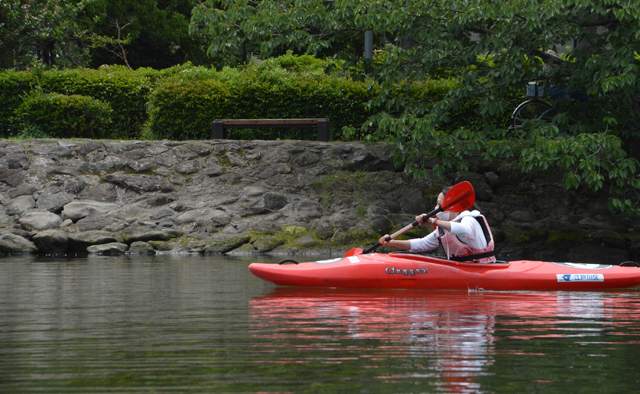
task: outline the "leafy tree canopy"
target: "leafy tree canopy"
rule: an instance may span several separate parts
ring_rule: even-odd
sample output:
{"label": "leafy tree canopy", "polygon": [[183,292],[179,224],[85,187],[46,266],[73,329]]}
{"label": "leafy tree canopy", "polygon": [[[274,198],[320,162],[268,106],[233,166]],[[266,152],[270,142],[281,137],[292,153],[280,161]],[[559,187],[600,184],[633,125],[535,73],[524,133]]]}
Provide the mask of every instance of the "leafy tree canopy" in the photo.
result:
{"label": "leafy tree canopy", "polygon": [[[435,171],[443,171],[445,167],[468,168],[467,158],[479,151],[486,160],[519,155],[523,170],[562,169],[567,187],[579,187],[584,182],[595,191],[608,185],[611,196],[610,207],[640,214],[640,179],[637,159],[640,139],[639,71],[640,63],[640,3],[627,0],[352,0],[207,0],[194,9],[191,26],[192,32],[206,30],[211,36],[209,54],[237,53],[247,42],[261,47],[262,57],[282,53],[286,48],[317,55],[333,51],[348,60],[347,68],[357,64],[381,86],[381,93],[373,103],[387,109],[365,125],[370,139],[395,143],[398,160],[406,161],[408,170],[419,176],[425,174],[425,161],[435,156],[441,160]],[[497,115],[513,110],[513,103],[506,98],[515,91],[522,91],[529,81],[537,81],[548,89],[553,86],[568,86],[574,91],[588,93],[589,101],[585,103],[568,100],[556,103],[553,122],[531,122],[516,130],[495,122]],[[413,81],[444,75],[457,77],[457,87],[435,103],[416,101],[397,94],[398,86],[410,87]],[[458,129],[443,131],[453,107],[464,100],[476,100],[479,115],[486,126],[481,130]],[[362,60],[362,49],[344,43],[373,29],[380,54],[375,65]]]}
{"label": "leafy tree canopy", "polygon": [[[205,55],[206,43],[201,35],[190,35],[188,30],[191,11],[199,2],[198,0],[96,0],[90,10],[99,18],[94,29],[97,34],[111,39],[104,41],[104,49],[93,51],[91,64],[96,67],[102,64],[111,64],[115,61],[122,63],[125,57],[132,68],[149,67],[160,69],[189,61],[195,64],[210,63]],[[118,34],[121,40],[127,40],[121,49],[117,44]]]}
{"label": "leafy tree canopy", "polygon": [[85,8],[97,0],[74,0],[68,1],[46,0],[10,0],[0,2],[0,68],[24,68],[39,63],[69,67],[84,65],[89,55],[88,51],[92,34],[89,29],[93,22],[84,13]]}
{"label": "leafy tree canopy", "polygon": [[164,68],[190,61],[195,64],[203,64],[212,62],[205,56],[206,42],[204,35],[190,35],[188,30],[191,11],[199,0],[16,0],[0,1],[0,68],[12,68],[23,69],[40,64],[61,68],[89,66],[97,67],[103,64],[122,63],[134,68],[143,67]]}

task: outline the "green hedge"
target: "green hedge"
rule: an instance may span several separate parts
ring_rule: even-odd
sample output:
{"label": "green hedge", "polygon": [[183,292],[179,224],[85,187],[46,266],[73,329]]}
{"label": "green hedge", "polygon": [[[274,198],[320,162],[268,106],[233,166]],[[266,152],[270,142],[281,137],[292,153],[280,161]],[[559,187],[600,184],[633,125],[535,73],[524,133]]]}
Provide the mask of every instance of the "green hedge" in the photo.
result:
{"label": "green hedge", "polygon": [[14,115],[14,111],[19,107],[22,102],[22,97],[29,93],[32,88],[34,76],[31,72],[17,72],[10,70],[8,71],[0,72],[0,137],[5,139],[19,132],[12,125],[12,119]]}
{"label": "green hedge", "polygon": [[[241,70],[229,69],[218,72],[194,69],[189,72],[183,71],[168,80],[159,82],[150,99],[150,131],[156,138],[179,139],[209,139],[212,121],[216,119],[287,118],[330,118],[332,123],[333,139],[340,139],[342,126],[359,126],[371,115],[364,105],[373,96],[365,84],[317,72],[290,72],[276,65],[266,63]],[[235,138],[259,138],[264,131],[255,130],[249,133],[236,133]],[[315,132],[303,131],[308,139],[315,139]]]}
{"label": "green hedge", "polygon": [[[112,139],[165,139],[180,140],[209,138],[212,120],[217,119],[264,118],[331,118],[334,140],[343,139],[342,129],[345,125],[356,130],[353,138],[362,138],[360,127],[370,115],[381,112],[381,108],[367,106],[367,102],[379,93],[379,88],[369,81],[357,82],[342,75],[342,67],[331,60],[319,59],[306,55],[299,56],[288,54],[244,67],[218,70],[184,64],[160,71],[144,68],[132,71],[120,66],[109,66],[104,69],[49,70],[37,69],[28,72],[0,71],[0,137],[18,136],[26,123],[15,119],[16,111],[34,89],[41,89],[43,93],[86,96],[110,105],[112,122],[109,130],[97,134]],[[403,100],[418,100],[426,107],[445,96],[456,85],[453,79],[425,80],[412,85]],[[250,139],[315,139],[316,133],[307,129],[258,129],[254,130],[232,130],[229,138]],[[462,126],[472,130],[481,130],[486,123],[477,113],[479,102],[470,101],[457,104],[445,129],[452,129]],[[494,124],[506,126],[511,108],[497,116]],[[393,96],[407,93],[400,84]],[[88,135],[73,135],[79,138],[92,138]]]}
{"label": "green hedge", "polygon": [[[461,127],[478,132],[483,130],[486,126],[491,125],[498,127],[508,127],[510,124],[510,118],[513,111],[519,103],[525,100],[522,91],[511,90],[507,93],[503,94],[496,94],[496,99],[504,101],[505,109],[499,113],[491,115],[489,120],[481,116],[479,112],[482,107],[481,100],[478,98],[456,102],[448,114],[449,121],[440,125],[440,129],[452,131]],[[419,101],[422,106],[427,108],[437,101],[441,100],[453,89],[457,86],[457,79],[451,78],[446,79],[428,80],[414,82],[408,90],[407,99]],[[415,101],[411,105],[416,105]]]}
{"label": "green hedge", "polygon": [[[39,70],[19,72],[13,71],[0,71],[0,135],[5,138],[19,134],[23,131],[17,129],[18,124],[12,121],[15,112],[31,91],[37,88],[46,93],[56,93],[70,96],[75,95],[87,96],[103,102],[109,104],[113,112],[111,116],[113,121],[110,129],[102,133],[107,138],[135,139],[140,137],[144,124],[148,120],[147,107],[147,102],[152,86],[147,75],[151,71],[138,72],[116,67],[105,70],[76,69],[72,70],[55,70],[45,71]],[[77,135],[78,139],[87,136]]]}
{"label": "green hedge", "polygon": [[15,121],[24,137],[34,137],[71,138],[79,136],[96,139],[101,139],[105,137],[112,122],[111,116],[112,110],[108,104],[90,97],[78,95],[46,94],[36,90],[25,98],[23,102],[15,111]]}
{"label": "green hedge", "polygon": [[135,139],[140,137],[143,126],[148,119],[147,108],[148,96],[152,89],[152,85],[144,74],[140,72],[133,72],[123,68],[115,68],[111,70],[90,70],[86,69],[76,70],[53,71],[44,73],[41,79],[41,85],[45,91],[70,95],[79,95],[88,96],[109,104],[113,110],[112,118],[113,122],[112,130],[105,134],[112,138]]}

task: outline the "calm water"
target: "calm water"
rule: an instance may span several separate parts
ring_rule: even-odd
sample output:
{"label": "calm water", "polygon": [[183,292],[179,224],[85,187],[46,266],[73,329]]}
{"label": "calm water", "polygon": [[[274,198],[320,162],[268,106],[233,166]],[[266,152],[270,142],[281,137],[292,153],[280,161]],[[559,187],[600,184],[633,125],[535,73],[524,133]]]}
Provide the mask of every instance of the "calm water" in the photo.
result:
{"label": "calm water", "polygon": [[627,393],[640,391],[640,291],[581,293],[525,293],[390,291],[277,288],[254,277],[247,271],[248,259],[197,256],[161,257],[102,257],[67,259],[24,257],[0,257],[0,393],[174,392],[259,393],[430,393],[434,392],[487,393],[525,392],[564,393]]}

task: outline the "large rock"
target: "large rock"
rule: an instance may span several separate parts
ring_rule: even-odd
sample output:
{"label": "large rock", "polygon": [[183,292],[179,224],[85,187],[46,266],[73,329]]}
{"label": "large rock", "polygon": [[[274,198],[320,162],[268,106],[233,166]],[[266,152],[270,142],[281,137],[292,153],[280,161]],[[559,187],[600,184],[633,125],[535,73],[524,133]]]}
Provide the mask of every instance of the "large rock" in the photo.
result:
{"label": "large rock", "polygon": [[238,248],[243,245],[249,242],[251,238],[249,235],[241,237],[225,240],[211,242],[205,246],[204,251],[205,254],[223,254],[231,251]]}
{"label": "large rock", "polygon": [[307,200],[302,200],[290,204],[283,208],[283,212],[293,220],[295,221],[308,222],[313,219],[318,219],[322,217],[322,205],[318,202]]}
{"label": "large rock", "polygon": [[162,241],[167,241],[183,234],[179,230],[163,229],[156,229],[144,226],[141,227],[128,227],[121,232],[121,235],[124,242],[130,244],[137,242]]}
{"label": "large rock", "polygon": [[7,233],[0,235],[0,253],[13,253],[18,254],[37,253],[38,249],[35,244],[27,239],[11,233]]}
{"label": "large rock", "polygon": [[217,209],[198,209],[187,211],[177,217],[177,219],[181,224],[194,223],[196,228],[216,228],[225,226],[231,222],[231,218],[229,214],[224,211]]}
{"label": "large rock", "polygon": [[63,254],[67,252],[68,246],[68,235],[66,232],[59,230],[46,230],[37,233],[33,238],[33,242],[37,247],[40,254]]}
{"label": "large rock", "polygon": [[37,207],[41,210],[46,210],[58,214],[62,211],[65,205],[73,201],[74,199],[73,195],[66,192],[59,192],[61,193],[49,194],[41,194],[37,202]]}
{"label": "large rock", "polygon": [[153,247],[147,242],[137,241],[132,243],[129,247],[128,254],[135,255],[151,255],[155,254],[155,251]]}
{"label": "large rock", "polygon": [[11,216],[7,215],[5,210],[1,208],[0,209],[0,226],[3,226],[8,225],[14,222],[13,218]]}
{"label": "large rock", "polygon": [[286,195],[278,193],[274,193],[268,192],[270,193],[265,193],[263,197],[264,208],[270,211],[273,211],[281,209],[286,206],[288,201]]}
{"label": "large rock", "polygon": [[79,230],[82,231],[101,230],[115,223],[117,220],[110,216],[89,216],[81,219],[76,222],[76,225]]}
{"label": "large rock", "polygon": [[41,231],[49,229],[57,229],[62,222],[61,218],[57,215],[53,213],[49,212],[35,212],[31,211],[26,213],[21,217],[19,221],[24,230],[30,231],[34,230],[37,231]]}
{"label": "large rock", "polygon": [[23,183],[14,189],[9,192],[9,197],[13,199],[14,198],[21,196],[30,196],[38,190],[38,188],[36,185]]}
{"label": "large rock", "polygon": [[83,253],[87,252],[87,248],[93,245],[98,245],[112,243],[116,242],[117,240],[116,236],[112,233],[101,231],[86,231],[88,232],[69,233],[69,251],[74,252]]}
{"label": "large rock", "polygon": [[122,255],[127,252],[129,246],[126,244],[114,242],[100,245],[94,245],[87,248],[86,251],[87,253],[95,255]]}
{"label": "large rock", "polygon": [[159,191],[163,183],[163,178],[157,176],[126,174],[116,173],[105,176],[104,179],[107,181],[123,188],[131,190],[138,193],[145,192],[152,192]]}
{"label": "large rock", "polygon": [[427,203],[424,198],[420,190],[416,188],[411,188],[413,189],[409,189],[403,193],[400,199],[400,203],[407,211],[412,212],[423,212],[430,211],[429,207],[427,207]]}
{"label": "large rock", "polygon": [[26,177],[25,171],[19,170],[0,170],[0,181],[7,183],[10,187],[15,188],[22,184]]}
{"label": "large rock", "polygon": [[62,220],[69,219],[75,222],[88,216],[106,215],[111,211],[117,209],[118,205],[113,203],[109,203],[87,200],[89,201],[75,201],[65,205],[62,214]]}
{"label": "large rock", "polygon": [[34,199],[30,196],[20,196],[10,201],[6,208],[6,213],[9,215],[15,215],[20,216],[27,211],[35,208],[36,204]]}
{"label": "large rock", "polygon": [[104,146],[102,144],[101,142],[91,140],[82,145],[79,150],[79,154],[86,155]]}
{"label": "large rock", "polygon": [[253,242],[254,247],[258,253],[267,253],[272,251],[277,247],[285,244],[285,240],[280,237],[270,236],[263,236],[265,237],[260,237]]}

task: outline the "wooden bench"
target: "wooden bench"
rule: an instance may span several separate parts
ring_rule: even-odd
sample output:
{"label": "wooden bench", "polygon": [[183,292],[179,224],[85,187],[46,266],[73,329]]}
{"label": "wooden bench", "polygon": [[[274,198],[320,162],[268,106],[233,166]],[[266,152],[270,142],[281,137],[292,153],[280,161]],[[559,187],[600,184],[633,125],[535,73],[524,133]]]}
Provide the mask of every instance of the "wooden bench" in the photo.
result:
{"label": "wooden bench", "polygon": [[228,119],[216,120],[212,121],[211,139],[227,139],[227,129],[232,128],[238,129],[247,128],[284,128],[307,127],[317,127],[317,141],[331,141],[331,126],[329,118],[306,118],[304,119]]}

